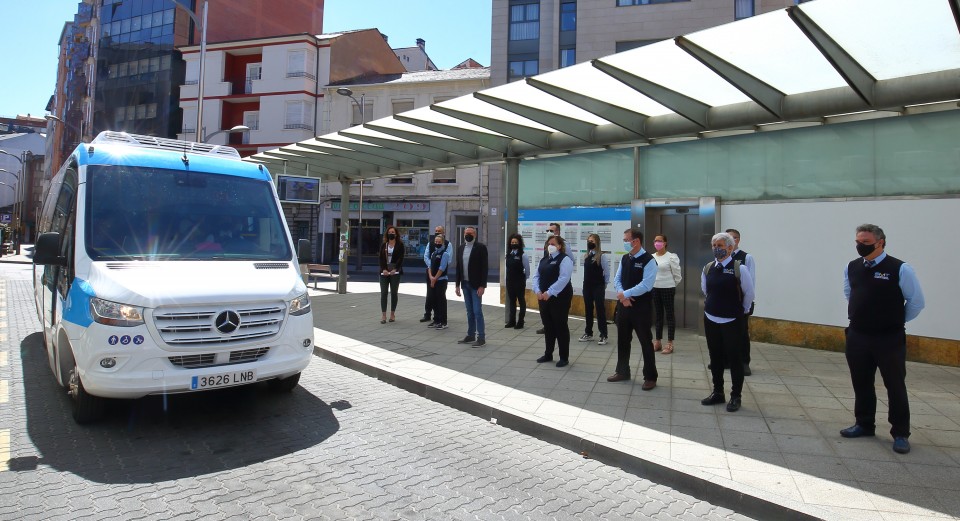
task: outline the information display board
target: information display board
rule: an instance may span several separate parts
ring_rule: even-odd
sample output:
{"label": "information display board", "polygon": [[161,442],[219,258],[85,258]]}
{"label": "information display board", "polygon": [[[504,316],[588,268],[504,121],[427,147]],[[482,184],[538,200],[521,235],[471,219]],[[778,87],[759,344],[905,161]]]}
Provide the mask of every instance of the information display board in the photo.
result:
{"label": "information display board", "polygon": [[[574,272],[571,278],[575,293],[582,295],[583,263],[587,250],[587,238],[592,232],[600,236],[600,249],[604,253],[609,273],[609,282],[606,293],[607,298],[614,298],[613,279],[622,257],[626,253],[623,249],[623,231],[631,228],[631,208],[627,207],[583,207],[556,209],[521,209],[518,213],[518,232],[523,238],[526,247],[525,251],[530,258],[532,270],[536,270],[540,260],[544,255],[544,244],[548,237],[547,228],[552,221],[558,223],[561,228],[561,235],[566,242],[567,252],[574,260]],[[532,288],[531,284],[533,271],[527,282],[527,288]]]}

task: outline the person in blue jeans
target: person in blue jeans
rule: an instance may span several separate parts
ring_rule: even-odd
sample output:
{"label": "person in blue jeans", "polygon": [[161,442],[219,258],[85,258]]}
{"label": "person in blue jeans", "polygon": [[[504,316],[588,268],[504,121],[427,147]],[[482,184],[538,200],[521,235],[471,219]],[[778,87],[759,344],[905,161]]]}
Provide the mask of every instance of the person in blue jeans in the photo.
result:
{"label": "person in blue jeans", "polygon": [[466,336],[457,343],[462,344],[469,344],[473,347],[480,347],[485,345],[485,327],[482,306],[482,299],[487,283],[488,252],[485,245],[476,241],[477,236],[475,227],[467,227],[464,232],[464,244],[458,247],[455,291],[457,296],[463,296],[467,313],[468,331]]}

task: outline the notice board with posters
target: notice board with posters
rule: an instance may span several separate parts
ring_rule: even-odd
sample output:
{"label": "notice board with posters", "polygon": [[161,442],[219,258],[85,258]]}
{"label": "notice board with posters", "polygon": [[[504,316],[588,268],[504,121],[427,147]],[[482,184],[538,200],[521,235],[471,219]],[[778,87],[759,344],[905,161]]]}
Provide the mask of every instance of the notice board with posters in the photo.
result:
{"label": "notice board with posters", "polygon": [[566,243],[567,252],[574,259],[574,270],[571,280],[575,293],[582,294],[583,269],[584,256],[587,252],[587,238],[592,232],[600,236],[600,249],[605,255],[609,277],[606,294],[607,298],[613,298],[616,294],[613,288],[613,279],[622,257],[625,253],[622,239],[624,230],[631,228],[631,210],[629,206],[622,207],[579,207],[551,209],[521,209],[518,213],[518,232],[523,238],[526,252],[531,261],[531,276],[527,283],[527,288],[532,288],[531,280],[540,260],[544,255],[544,244],[548,237],[547,226],[554,221],[561,226],[561,235]]}

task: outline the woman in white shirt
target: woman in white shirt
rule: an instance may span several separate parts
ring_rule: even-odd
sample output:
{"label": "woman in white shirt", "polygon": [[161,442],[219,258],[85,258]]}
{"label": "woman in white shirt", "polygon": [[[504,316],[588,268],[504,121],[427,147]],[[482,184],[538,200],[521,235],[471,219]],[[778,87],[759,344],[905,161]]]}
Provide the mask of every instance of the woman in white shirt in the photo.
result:
{"label": "woman in white shirt", "polygon": [[[653,256],[657,263],[658,267],[657,275],[652,293],[656,317],[656,339],[654,343],[654,351],[660,351],[664,354],[672,354],[674,347],[674,340],[676,325],[674,303],[676,288],[682,279],[679,257],[675,254],[667,251],[668,241],[665,235],[661,234],[654,237],[655,252]],[[668,339],[666,347],[662,347],[663,327],[665,315],[667,324]]]}

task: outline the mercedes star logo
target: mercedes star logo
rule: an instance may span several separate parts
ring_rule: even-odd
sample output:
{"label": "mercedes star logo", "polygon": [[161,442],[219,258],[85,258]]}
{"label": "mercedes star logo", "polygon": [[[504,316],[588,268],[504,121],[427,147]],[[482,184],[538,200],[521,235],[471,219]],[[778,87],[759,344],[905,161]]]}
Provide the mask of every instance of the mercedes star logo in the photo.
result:
{"label": "mercedes star logo", "polygon": [[240,318],[237,312],[233,311],[225,311],[216,316],[215,322],[215,326],[218,331],[224,334],[230,334],[237,330],[240,324]]}

